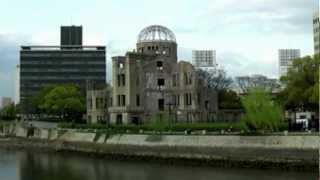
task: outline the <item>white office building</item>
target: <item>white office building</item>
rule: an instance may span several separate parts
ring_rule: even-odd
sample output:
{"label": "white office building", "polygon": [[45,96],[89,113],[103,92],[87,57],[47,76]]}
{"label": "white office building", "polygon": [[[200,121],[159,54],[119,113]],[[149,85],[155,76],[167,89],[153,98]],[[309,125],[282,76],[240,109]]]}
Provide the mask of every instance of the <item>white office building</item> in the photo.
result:
{"label": "white office building", "polygon": [[320,52],[320,24],[319,19],[320,13],[319,11],[315,13],[313,19],[314,35],[314,50],[315,54],[319,54]]}
{"label": "white office building", "polygon": [[15,104],[19,104],[20,102],[20,65],[18,65],[16,66],[15,77],[15,81],[14,90],[15,88],[14,97],[14,102]]}
{"label": "white office building", "polygon": [[214,50],[193,50],[192,53],[192,61],[194,66],[198,68],[215,67],[217,66],[216,59],[216,51]]}
{"label": "white office building", "polygon": [[301,57],[301,54],[299,49],[280,49],[278,53],[279,59],[279,77],[284,76],[286,76],[289,68],[292,66],[293,60],[297,59]]}

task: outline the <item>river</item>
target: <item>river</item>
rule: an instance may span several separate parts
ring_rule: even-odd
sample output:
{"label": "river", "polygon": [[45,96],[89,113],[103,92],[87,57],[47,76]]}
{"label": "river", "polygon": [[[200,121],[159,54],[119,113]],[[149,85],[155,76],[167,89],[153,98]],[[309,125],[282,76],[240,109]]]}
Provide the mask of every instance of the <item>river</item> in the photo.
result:
{"label": "river", "polygon": [[197,167],[160,164],[151,162],[114,161],[92,157],[76,155],[69,153],[44,153],[20,151],[0,150],[0,180],[181,180],[255,180],[310,180],[317,179],[317,173],[305,172],[290,172],[274,170],[231,169],[227,168],[203,167]]}

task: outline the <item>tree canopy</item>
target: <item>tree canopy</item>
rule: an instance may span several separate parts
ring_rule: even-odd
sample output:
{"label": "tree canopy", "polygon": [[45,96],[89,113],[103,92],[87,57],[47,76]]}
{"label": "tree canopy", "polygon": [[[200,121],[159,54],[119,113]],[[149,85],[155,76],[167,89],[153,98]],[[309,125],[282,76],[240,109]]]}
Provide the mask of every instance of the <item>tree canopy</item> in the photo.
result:
{"label": "tree canopy", "polygon": [[293,110],[312,111],[318,111],[319,103],[319,74],[320,56],[318,55],[312,57],[309,56],[295,60],[292,65],[288,72],[287,76],[282,77],[281,80],[285,87],[283,91],[280,93],[279,97],[281,101],[287,109]]}
{"label": "tree canopy", "polygon": [[78,120],[82,119],[82,116],[85,111],[85,100],[81,94],[79,88],[74,85],[56,85],[54,86],[49,86],[44,88],[32,98],[33,104],[43,113],[59,116],[61,119],[68,120]]}
{"label": "tree canopy", "polygon": [[208,87],[208,88],[216,90],[218,94],[218,100],[219,108],[222,109],[242,109],[242,105],[239,97],[236,92],[232,91],[231,88],[233,81],[231,77],[228,77],[226,71],[223,69],[219,69],[209,70],[207,71],[199,69],[198,72],[199,77],[205,81]]}
{"label": "tree canopy", "polygon": [[17,110],[15,105],[14,104],[10,104],[10,105],[3,107],[0,111],[0,120],[14,120],[16,117]]}
{"label": "tree canopy", "polygon": [[209,70],[207,71],[199,69],[197,72],[198,72],[198,76],[205,81],[208,87],[215,90],[219,92],[224,90],[229,89],[233,82],[232,78],[227,76],[227,74],[224,69],[219,69]]}
{"label": "tree canopy", "polygon": [[219,103],[219,109],[241,109],[243,108],[240,97],[239,97],[237,93],[231,90],[224,90],[219,92],[218,105]]}

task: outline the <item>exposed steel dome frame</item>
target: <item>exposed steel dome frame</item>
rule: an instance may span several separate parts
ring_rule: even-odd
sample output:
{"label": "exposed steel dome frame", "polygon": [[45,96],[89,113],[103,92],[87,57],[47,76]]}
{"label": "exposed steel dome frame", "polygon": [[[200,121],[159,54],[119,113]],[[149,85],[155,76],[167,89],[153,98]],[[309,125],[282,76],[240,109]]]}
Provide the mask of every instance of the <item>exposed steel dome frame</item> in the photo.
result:
{"label": "exposed steel dome frame", "polygon": [[152,25],[145,28],[139,33],[137,42],[139,43],[146,42],[164,41],[165,42],[176,42],[176,38],[174,34],[171,30],[166,27],[159,25]]}

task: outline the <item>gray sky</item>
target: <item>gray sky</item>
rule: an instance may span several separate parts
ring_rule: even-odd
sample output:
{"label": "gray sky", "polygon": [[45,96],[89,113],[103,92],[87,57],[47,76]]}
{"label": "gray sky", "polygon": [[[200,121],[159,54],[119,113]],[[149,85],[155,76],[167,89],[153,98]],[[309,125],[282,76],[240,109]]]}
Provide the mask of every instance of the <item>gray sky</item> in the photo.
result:
{"label": "gray sky", "polygon": [[[110,56],[123,55],[126,51],[134,48],[137,36],[140,30],[149,25],[158,24],[166,26],[172,30],[176,35],[179,48],[179,60],[191,60],[191,49],[217,49],[217,63],[224,67],[230,76],[250,74],[262,74],[272,77],[278,77],[277,49],[282,48],[300,48],[303,55],[311,55],[313,51],[313,35],[312,18],[313,14],[319,7],[319,0],[247,0],[243,1],[237,0],[164,0],[160,1],[140,0],[92,0],[88,1],[80,0],[30,0],[26,1],[16,0],[1,0],[0,20],[1,24],[0,33],[0,96],[14,96],[15,65],[19,63],[19,45],[44,44],[53,45],[59,44],[59,25],[84,25],[84,44],[89,45],[107,45],[108,51],[107,64],[110,64]],[[109,65],[107,72],[111,70]]]}

